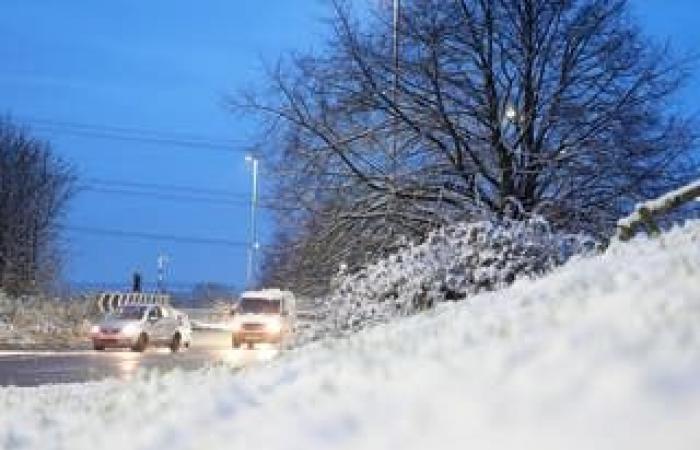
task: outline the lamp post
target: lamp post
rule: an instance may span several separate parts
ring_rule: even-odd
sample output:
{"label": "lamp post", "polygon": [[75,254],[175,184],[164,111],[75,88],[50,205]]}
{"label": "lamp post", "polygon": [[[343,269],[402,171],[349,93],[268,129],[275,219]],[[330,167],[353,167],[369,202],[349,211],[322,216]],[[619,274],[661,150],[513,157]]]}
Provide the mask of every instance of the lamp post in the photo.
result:
{"label": "lamp post", "polygon": [[[400,37],[399,33],[400,9],[400,0],[393,0],[393,63],[394,67],[393,82],[393,99],[395,107],[398,107],[399,71],[399,44]],[[398,120],[395,116],[393,126],[392,153],[392,187],[395,196],[396,187],[397,167],[397,155],[398,139],[397,135],[398,131]]]}
{"label": "lamp post", "polygon": [[161,252],[157,259],[157,289],[158,293],[166,293],[165,281],[167,266],[170,261],[169,256],[162,252]]}
{"label": "lamp post", "polygon": [[[392,120],[392,134],[390,156],[390,196],[387,200],[386,205],[386,220],[389,227],[388,239],[395,239],[393,220],[394,209],[397,200],[398,156],[398,137],[399,123],[398,116],[396,113]],[[400,40],[400,0],[393,0],[393,83],[392,96],[394,108],[398,109],[399,93],[399,76],[400,64],[399,60]]]}
{"label": "lamp post", "polygon": [[259,248],[259,244],[257,238],[257,226],[256,222],[258,195],[258,167],[259,161],[255,156],[248,154],[245,159],[251,169],[252,173],[251,201],[250,216],[250,242],[248,251],[247,282],[248,287],[252,287],[255,278],[257,254]]}

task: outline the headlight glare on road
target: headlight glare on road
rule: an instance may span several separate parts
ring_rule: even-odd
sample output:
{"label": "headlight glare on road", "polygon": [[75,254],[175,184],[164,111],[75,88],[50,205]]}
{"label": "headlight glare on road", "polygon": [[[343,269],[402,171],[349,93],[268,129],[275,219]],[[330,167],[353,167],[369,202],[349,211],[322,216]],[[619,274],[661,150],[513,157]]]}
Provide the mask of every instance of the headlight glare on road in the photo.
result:
{"label": "headlight glare on road", "polygon": [[281,323],[279,319],[270,319],[266,324],[266,330],[271,333],[279,333],[281,330]]}

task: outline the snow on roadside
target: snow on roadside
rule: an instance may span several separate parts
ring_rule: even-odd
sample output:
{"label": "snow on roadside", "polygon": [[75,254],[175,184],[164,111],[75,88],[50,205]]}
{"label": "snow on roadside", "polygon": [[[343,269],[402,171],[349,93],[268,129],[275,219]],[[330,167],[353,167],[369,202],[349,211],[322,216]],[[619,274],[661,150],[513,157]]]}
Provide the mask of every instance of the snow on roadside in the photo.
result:
{"label": "snow on roadside", "polygon": [[466,298],[480,293],[504,288],[518,278],[539,276],[562,264],[574,255],[593,250],[595,243],[588,237],[552,231],[547,223],[540,218],[534,217],[525,221],[515,221],[492,218],[470,223],[459,222],[433,231],[423,243],[406,245],[394,254],[351,274],[340,274],[334,281],[335,288],[325,302],[328,332],[356,331],[369,324],[385,322],[398,316],[410,314],[429,306],[446,301]]}
{"label": "snow on roadside", "polygon": [[505,448],[530,449],[650,448],[700,449],[700,304],[700,221],[653,240],[640,239],[627,244],[613,244],[604,255],[573,260],[541,280],[519,280],[509,288],[472,297],[468,302],[441,305],[429,312],[368,329],[348,338],[320,341],[295,350],[273,361],[235,374],[223,366],[192,373],[149,374],[134,382],[108,381],[78,385],[0,389],[0,447],[16,449],[218,449],[241,448],[288,449],[332,448],[347,449]]}
{"label": "snow on roadside", "polygon": [[62,300],[37,296],[27,296],[18,298],[10,297],[0,291],[0,349],[23,349],[72,348],[87,347],[90,322],[96,315],[96,308],[88,299],[78,298]]}

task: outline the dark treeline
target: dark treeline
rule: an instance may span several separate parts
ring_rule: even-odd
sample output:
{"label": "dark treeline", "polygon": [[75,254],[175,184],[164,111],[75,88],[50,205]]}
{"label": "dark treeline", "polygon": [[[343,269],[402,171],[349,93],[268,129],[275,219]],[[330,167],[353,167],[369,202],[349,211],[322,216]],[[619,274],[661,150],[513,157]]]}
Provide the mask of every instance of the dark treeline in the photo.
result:
{"label": "dark treeline", "polygon": [[58,239],[59,222],[74,191],[74,175],[72,167],[54,155],[47,143],[33,137],[25,130],[14,125],[8,120],[0,119],[0,290],[15,295],[37,292],[48,286],[56,277],[60,269],[61,255]]}

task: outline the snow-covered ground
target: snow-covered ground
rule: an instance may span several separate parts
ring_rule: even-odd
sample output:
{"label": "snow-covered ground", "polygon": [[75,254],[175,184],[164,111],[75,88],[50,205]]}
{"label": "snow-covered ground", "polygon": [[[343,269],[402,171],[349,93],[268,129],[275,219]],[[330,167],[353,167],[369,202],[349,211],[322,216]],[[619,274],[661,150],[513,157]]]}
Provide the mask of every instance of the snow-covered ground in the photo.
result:
{"label": "snow-covered ground", "polygon": [[63,349],[87,347],[89,343],[88,334],[91,322],[96,316],[91,303],[85,299],[60,300],[35,296],[12,298],[0,292],[0,349]]}
{"label": "snow-covered ground", "polygon": [[367,329],[347,338],[321,340],[236,374],[223,366],[192,373],[147,374],[135,382],[105,381],[91,384],[0,389],[0,447],[16,449],[300,449],[325,448],[358,449],[506,448],[513,449],[700,449],[700,223],[696,222],[653,241],[642,239],[623,245],[615,244],[602,256],[573,260],[541,280],[521,280],[505,290],[477,295],[465,302],[441,304],[429,312]]}
{"label": "snow-covered ground", "polygon": [[524,221],[503,220],[492,217],[474,222],[458,222],[435,230],[421,243],[407,245],[388,257],[369,265],[354,273],[339,274],[333,282],[335,288],[325,300],[320,309],[328,319],[325,323],[332,332],[356,331],[367,325],[384,322],[401,315],[409,315],[428,306],[446,301],[469,297],[484,292],[497,290],[509,285],[516,279],[541,275],[562,264],[574,255],[593,251],[596,244],[588,237],[552,231],[547,223],[537,217]]}

